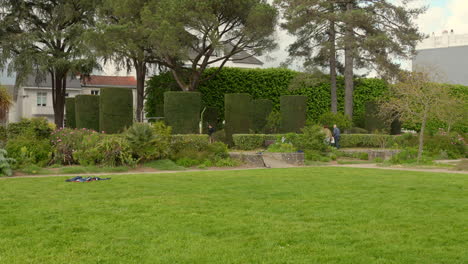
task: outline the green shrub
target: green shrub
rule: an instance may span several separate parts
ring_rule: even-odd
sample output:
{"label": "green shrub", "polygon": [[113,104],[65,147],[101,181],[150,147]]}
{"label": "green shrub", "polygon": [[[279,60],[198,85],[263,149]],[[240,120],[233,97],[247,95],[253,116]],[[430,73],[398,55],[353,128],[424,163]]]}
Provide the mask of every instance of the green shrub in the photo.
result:
{"label": "green shrub", "polygon": [[134,123],[130,128],[126,130],[125,134],[125,139],[127,140],[133,155],[133,156],[141,161],[145,161],[155,159],[160,159],[165,157],[169,155],[170,149],[170,128],[164,128],[165,125],[159,122],[153,125],[146,123]]}
{"label": "green shrub", "polygon": [[334,124],[336,124],[338,128],[342,131],[352,127],[352,123],[350,119],[345,115],[341,113],[336,113],[328,112],[321,115],[318,120],[319,124],[328,126],[331,130],[332,129]]}
{"label": "green shrub", "polygon": [[317,125],[313,125],[311,126],[307,126],[302,129],[303,133],[301,140],[300,140],[295,143],[293,143],[298,149],[305,150],[315,150],[320,152],[324,152],[328,149],[328,145],[325,140],[326,136],[324,132],[322,127]]}
{"label": "green shrub", "polygon": [[360,152],[359,159],[364,160],[369,160],[369,156],[367,152],[362,152],[361,154]]}
{"label": "green shrub", "polygon": [[369,134],[369,133],[366,129],[357,127],[353,127],[349,128],[346,132],[348,134]]}
{"label": "green shrub", "polygon": [[221,142],[216,142],[209,144],[206,149],[209,154],[211,159],[216,159],[218,158],[223,159],[228,158],[228,146],[225,144]]}
{"label": "green shrub", "polygon": [[13,172],[12,171],[12,166],[16,161],[15,159],[11,158],[8,157],[8,154],[6,150],[4,149],[0,149],[0,177],[3,176],[11,176]]}
{"label": "green shrub", "polygon": [[48,139],[51,133],[55,128],[55,124],[49,123],[47,119],[43,117],[37,117],[29,119],[23,118],[20,122],[8,124],[6,133],[8,139],[12,139],[18,136],[26,136],[33,137],[39,139]]}
{"label": "green shrub", "polygon": [[42,167],[47,165],[51,159],[52,153],[52,148],[48,139],[37,139],[28,135],[21,135],[23,136],[18,136],[12,139],[9,139],[5,147],[6,150],[10,157],[17,161],[16,165],[19,167],[26,165],[34,164]]}
{"label": "green shrub", "polygon": [[270,115],[273,109],[273,104],[271,100],[265,99],[258,99],[252,101],[252,130],[256,133],[261,133],[265,132],[265,128],[267,124],[268,120],[268,118]]}
{"label": "green shrub", "polygon": [[273,152],[288,153],[297,152],[297,148],[294,147],[293,144],[289,143],[285,143],[277,142],[268,147],[267,152]]}
{"label": "green shrub", "polygon": [[177,135],[173,135],[172,138],[171,143],[171,147],[172,151],[177,152],[180,150],[188,148],[193,149],[197,151],[201,151],[206,149],[209,143],[209,139],[208,135],[202,134],[179,134]]}
{"label": "green shrub", "polygon": [[103,159],[103,155],[97,147],[98,143],[103,141],[104,137],[108,135],[95,132],[96,131],[91,131],[91,133],[87,133],[91,130],[82,129],[79,131],[83,131],[81,142],[76,144],[76,149],[72,150],[74,162],[83,166],[91,166],[100,165],[101,160]]}
{"label": "green shrub", "polygon": [[194,159],[186,157],[182,157],[182,158],[176,160],[176,164],[180,166],[187,167],[191,167],[199,165],[203,162],[202,161],[198,159]]}
{"label": "green shrub", "polygon": [[248,94],[237,93],[239,94],[225,94],[225,129],[226,137],[227,141],[231,144],[233,143],[232,138],[232,134],[245,134],[250,132],[251,125],[252,121],[252,114],[251,110],[252,104],[251,96]]}
{"label": "green shrub", "polygon": [[65,126],[68,128],[76,128],[75,103],[75,98],[66,98],[65,101],[65,111],[66,109],[65,116],[65,121],[66,119]]}
{"label": "green shrub", "polygon": [[201,97],[200,93],[196,92],[165,92],[164,95],[164,114],[165,120],[169,126],[171,126],[174,134],[190,134],[199,132],[199,128],[201,104]]}
{"label": "green shrub", "polygon": [[[425,135],[424,142],[424,151],[430,153],[434,156],[440,156],[441,153],[445,153],[445,158],[443,154],[440,158],[444,159],[448,158],[452,159],[463,158],[467,157],[468,153],[468,147],[465,142],[465,139],[459,134],[455,132],[448,134],[444,132],[441,134],[437,134],[433,136]],[[418,144],[413,143],[414,147]]]}
{"label": "green shrub", "polygon": [[[78,164],[78,161],[74,157],[74,152],[81,150],[86,151],[87,146],[83,146],[84,142],[84,137],[98,132],[91,130],[83,128],[84,129],[75,129],[65,128],[63,129],[59,129],[51,133],[51,141],[53,149],[53,155],[52,159],[55,164],[69,165]],[[89,146],[92,147],[92,145]]]}
{"label": "green shrub", "polygon": [[137,161],[132,156],[132,152],[128,143],[125,138],[119,135],[105,135],[96,143],[94,147],[86,151],[77,151],[75,154],[81,165],[89,166],[90,165],[95,165],[115,167],[118,166],[134,166]]}
{"label": "green shrub", "polygon": [[214,142],[220,142],[227,143],[225,131],[224,129],[220,130],[214,132],[216,133],[213,133],[212,138]]}
{"label": "green shrub", "polygon": [[75,108],[76,128],[85,128],[94,130],[98,132],[100,127],[99,116],[99,111],[100,106],[99,101],[99,96],[93,95],[77,95],[75,98]]}
{"label": "green shrub", "polygon": [[263,134],[234,134],[233,137],[234,146],[238,149],[243,150],[252,150],[262,148],[264,145],[265,139],[265,135]]}
{"label": "green shrub", "polygon": [[279,133],[281,129],[281,113],[278,111],[272,111],[267,118],[267,122],[264,129],[266,133],[273,134]]}
{"label": "green shrub", "polygon": [[102,88],[100,92],[100,99],[99,122],[100,130],[110,134],[123,132],[124,130],[132,125],[134,116],[133,111],[133,94],[131,89],[121,88]]}
{"label": "green shrub", "polygon": [[388,148],[393,146],[396,143],[402,141],[396,136],[380,134],[342,134],[340,139],[340,143],[341,147],[346,148],[365,147],[376,148],[380,148],[384,147]]}
{"label": "green shrub", "polygon": [[[406,148],[402,149],[402,151],[392,156],[389,161],[392,164],[406,164],[417,163],[417,161],[418,149],[414,147],[412,148]],[[429,164],[427,165],[433,164],[433,159],[425,153],[423,151],[423,156],[419,163],[420,164]]]}
{"label": "green shrub", "polygon": [[305,126],[306,119],[307,103],[307,96],[297,96],[290,95],[292,96],[281,96],[280,100],[281,120],[281,126],[282,132],[286,133],[289,132],[293,132],[300,133],[302,128]]}

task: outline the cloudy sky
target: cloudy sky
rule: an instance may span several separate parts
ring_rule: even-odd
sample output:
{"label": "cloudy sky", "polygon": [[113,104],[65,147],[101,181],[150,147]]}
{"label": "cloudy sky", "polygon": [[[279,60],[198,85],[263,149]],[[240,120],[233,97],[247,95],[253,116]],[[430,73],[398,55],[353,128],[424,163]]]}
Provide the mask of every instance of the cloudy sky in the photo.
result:
{"label": "cloudy sky", "polygon": [[[443,30],[454,30],[455,34],[468,34],[468,0],[413,0],[411,6],[419,7],[424,6],[429,7],[425,14],[421,15],[416,21],[421,31],[422,32],[428,35],[433,32],[437,35],[441,34]],[[277,67],[280,63],[286,59],[288,55],[286,51],[289,44],[293,42],[294,38],[282,30],[278,30],[277,37],[279,44],[279,48],[273,52],[260,58],[265,62],[265,67]],[[405,68],[411,67],[409,62],[402,62]],[[403,2],[400,0],[393,0],[396,2]]]}

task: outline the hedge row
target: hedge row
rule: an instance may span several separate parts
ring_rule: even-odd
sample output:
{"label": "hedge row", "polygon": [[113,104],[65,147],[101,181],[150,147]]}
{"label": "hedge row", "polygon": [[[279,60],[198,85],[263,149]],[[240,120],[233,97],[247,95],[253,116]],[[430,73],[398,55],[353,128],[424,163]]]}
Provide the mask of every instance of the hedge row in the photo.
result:
{"label": "hedge row", "polygon": [[[224,106],[224,95],[230,93],[249,93],[253,99],[267,99],[273,102],[273,109],[280,110],[280,95],[303,95],[308,97],[307,117],[315,120],[330,109],[330,86],[329,79],[326,75],[317,77],[311,74],[300,73],[292,70],[275,68],[265,69],[246,69],[225,67],[212,79],[201,84],[199,90],[202,96],[202,106],[216,107],[219,111],[219,119],[223,120]],[[387,89],[387,84],[381,79],[356,79],[354,95],[354,122],[360,126],[364,124],[365,103],[380,97]],[[148,116],[157,116],[157,110],[163,102],[165,90],[179,90],[170,73],[164,73],[152,77],[147,83],[148,98],[145,107]],[[340,76],[337,82],[338,106],[339,112],[344,110],[344,79]],[[216,68],[206,69],[206,74],[211,74]]]}
{"label": "hedge row", "polygon": [[291,132],[300,133],[306,122],[307,101],[307,97],[301,96],[295,95],[297,96],[281,96],[280,100],[281,124],[281,130],[283,133],[287,133]]}
{"label": "hedge row", "polygon": [[225,125],[226,139],[229,144],[232,144],[232,134],[241,133],[249,133],[250,131],[252,121],[251,116],[252,101],[250,95],[245,93],[237,93],[235,94],[226,94],[224,102],[225,102]]}
{"label": "hedge row", "polygon": [[199,127],[201,104],[201,100],[200,93],[196,92],[164,92],[164,114],[165,120],[168,125],[172,127],[173,133],[178,134],[184,134],[199,133]]}
{"label": "hedge row", "polygon": [[101,96],[93,95],[78,95],[74,98],[66,98],[66,126],[70,128],[85,128],[97,131],[104,131],[107,133],[120,133],[126,128],[132,125],[133,119],[133,95],[131,89],[115,88],[101,88]]}
{"label": "hedge row", "polygon": [[95,95],[77,95],[75,98],[75,108],[76,124],[76,128],[85,128],[94,130],[99,132],[99,124],[100,126],[99,118],[99,96]]}
{"label": "hedge row", "polygon": [[252,150],[259,149],[265,147],[265,141],[268,140],[277,140],[279,136],[280,138],[283,134],[236,134],[232,135],[235,148],[236,148],[240,150]]}
{"label": "hedge row", "polygon": [[109,133],[120,133],[126,128],[130,127],[133,122],[133,95],[131,89],[113,88],[101,88],[100,103],[100,130]]}
{"label": "hedge row", "polygon": [[75,98],[66,98],[65,101],[65,107],[66,113],[65,111],[66,121],[66,127],[72,128],[76,128],[76,124],[75,107]]}

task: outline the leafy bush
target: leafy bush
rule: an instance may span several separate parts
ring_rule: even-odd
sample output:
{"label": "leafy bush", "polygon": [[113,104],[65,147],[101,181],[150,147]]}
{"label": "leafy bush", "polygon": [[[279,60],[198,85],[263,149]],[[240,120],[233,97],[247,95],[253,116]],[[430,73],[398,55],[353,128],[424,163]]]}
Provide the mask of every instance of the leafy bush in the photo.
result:
{"label": "leafy bush", "polygon": [[350,128],[346,131],[348,135],[349,134],[369,134],[368,130],[367,130],[363,128],[356,127],[352,127]]}
{"label": "leafy bush", "polygon": [[171,141],[171,150],[175,153],[185,149],[192,149],[196,151],[202,151],[206,149],[207,149],[209,143],[209,139],[208,135],[202,134],[187,134],[183,135],[179,134],[177,135],[173,135]]}
{"label": "leafy bush", "polygon": [[141,123],[134,123],[125,133],[125,138],[128,142],[133,155],[141,161],[145,161],[155,159],[160,159],[168,156],[170,149],[171,128],[166,126],[162,122],[158,122],[153,124]]}
{"label": "leafy bush", "polygon": [[463,158],[467,157],[468,153],[468,148],[463,137],[457,133],[452,133],[448,134],[444,132],[441,134],[437,134],[433,136],[426,135],[424,141],[425,139],[424,147],[425,151],[430,153],[434,156],[439,156],[444,152],[446,157],[442,156],[443,159],[449,158],[454,159],[459,158]]}
{"label": "leafy bush", "polygon": [[226,138],[225,130],[223,129],[221,130],[215,131],[215,133],[213,133],[212,137],[213,141],[218,142],[220,142],[227,143]]}
{"label": "leafy bush", "polygon": [[119,166],[134,166],[138,161],[132,157],[132,152],[128,143],[123,136],[117,135],[104,135],[95,146],[87,151],[82,150],[75,153],[75,155],[79,161],[81,165],[97,165],[114,167]]}
{"label": "leafy bush", "polygon": [[303,134],[302,136],[302,140],[298,141],[294,143],[297,148],[304,150],[314,150],[322,152],[324,152],[328,149],[328,145],[325,140],[326,136],[321,126],[315,125],[311,125],[313,126],[307,126],[302,129]]}
{"label": "leafy bush", "polygon": [[[63,129],[59,129],[51,133],[51,141],[53,148],[53,162],[57,164],[68,165],[78,164],[78,162],[74,157],[74,152],[81,150],[86,151],[83,145],[84,143],[84,137],[93,134],[97,133],[97,132],[85,128],[81,129],[75,129],[65,128]],[[97,141],[92,142],[96,143]],[[92,147],[92,145],[89,146]]]}
{"label": "leafy bush", "polygon": [[46,118],[42,117],[38,117],[29,119],[24,118],[20,122],[14,123],[10,123],[7,128],[7,138],[10,139],[14,138],[18,136],[28,136],[33,137],[39,139],[47,139],[55,128],[54,124],[48,122]]}
{"label": "leafy bush", "polygon": [[20,167],[31,164],[35,164],[42,167],[47,165],[51,159],[52,153],[52,148],[50,144],[48,139],[37,139],[27,135],[18,136],[12,139],[8,140],[5,148],[8,154],[17,161],[16,165]]}
{"label": "leafy bush", "polygon": [[264,145],[265,139],[265,135],[263,134],[234,134],[233,137],[234,146],[238,149],[243,150],[252,150],[262,148]]}
{"label": "leafy bush", "polygon": [[364,147],[379,148],[384,147],[388,148],[393,146],[396,142],[401,142],[400,136],[396,136],[380,134],[342,134],[340,139],[340,143],[341,147],[347,148]]}
{"label": "leafy bush", "polygon": [[336,113],[328,112],[321,115],[318,120],[319,124],[323,125],[327,125],[330,129],[334,127],[333,126],[335,123],[341,131],[345,131],[344,130],[352,127],[352,121],[345,115],[341,113]]}
{"label": "leafy bush", "polygon": [[295,148],[293,144],[289,143],[275,142],[277,143],[272,144],[268,147],[267,152],[275,152],[288,153],[297,152],[297,148]]}
{"label": "leafy bush", "polygon": [[[400,152],[395,155],[392,156],[389,161],[392,164],[406,164],[417,163],[417,161],[418,149],[414,147],[412,148],[405,148]],[[420,159],[420,164],[431,164],[433,163],[433,159],[425,153],[423,151],[423,156],[421,160]]]}
{"label": "leafy bush", "polygon": [[272,111],[267,118],[267,122],[265,126],[265,131],[266,133],[275,134],[280,132],[281,122],[281,113],[278,111]]}
{"label": "leafy bush", "polygon": [[4,149],[0,149],[0,176],[11,176],[12,174],[12,164],[16,162],[16,160],[8,157],[8,154],[6,150]]}

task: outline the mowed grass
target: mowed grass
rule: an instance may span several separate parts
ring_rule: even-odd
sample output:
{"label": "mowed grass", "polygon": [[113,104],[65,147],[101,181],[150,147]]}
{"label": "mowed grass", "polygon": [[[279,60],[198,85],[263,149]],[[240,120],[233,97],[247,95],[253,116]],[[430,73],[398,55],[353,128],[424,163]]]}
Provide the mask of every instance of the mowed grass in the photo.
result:
{"label": "mowed grass", "polygon": [[0,179],[0,263],[260,263],[467,263],[468,257],[468,182],[467,175],[427,173],[345,168],[318,168],[190,172],[172,174],[113,176],[111,181],[84,183],[66,183],[62,177]]}

